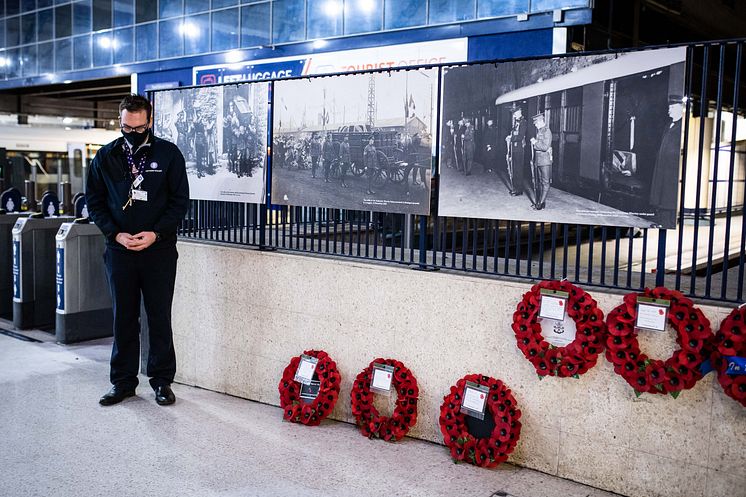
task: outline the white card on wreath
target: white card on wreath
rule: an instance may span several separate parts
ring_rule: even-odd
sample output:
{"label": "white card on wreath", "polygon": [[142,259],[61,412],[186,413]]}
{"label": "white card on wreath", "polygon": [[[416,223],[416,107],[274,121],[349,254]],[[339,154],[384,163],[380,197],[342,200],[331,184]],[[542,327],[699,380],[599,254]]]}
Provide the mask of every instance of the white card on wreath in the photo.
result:
{"label": "white card on wreath", "polygon": [[543,294],[541,294],[539,317],[549,319],[560,321],[564,321],[567,304],[567,298],[559,296],[554,296]]}
{"label": "white card on wreath", "polygon": [[302,355],[301,360],[295,375],[295,380],[301,383],[306,385],[310,384],[313,378],[318,360],[319,359],[310,356]]}
{"label": "white card on wreath", "polygon": [[383,369],[373,368],[373,376],[371,386],[372,388],[383,391],[391,391],[392,373]]}
{"label": "white card on wreath", "polygon": [[548,319],[546,320],[541,320],[540,324],[543,338],[549,343],[557,347],[564,347],[575,340],[577,330],[575,322],[572,318],[566,315],[562,321]]}
{"label": "white card on wreath", "polygon": [[486,393],[475,388],[473,388],[467,385],[465,388],[462,404],[463,407],[471,411],[479,413],[484,413],[486,401]]}
{"label": "white card on wreath", "polygon": [[667,308],[660,305],[642,303],[638,303],[636,327],[656,331],[664,331],[665,329],[667,318]]}

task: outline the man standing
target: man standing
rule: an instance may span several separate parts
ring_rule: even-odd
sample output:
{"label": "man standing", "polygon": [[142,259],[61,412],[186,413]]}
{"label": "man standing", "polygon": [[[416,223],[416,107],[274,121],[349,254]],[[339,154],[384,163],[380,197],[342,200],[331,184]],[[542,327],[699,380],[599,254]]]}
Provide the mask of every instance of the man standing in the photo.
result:
{"label": "man standing", "polygon": [[493,119],[488,119],[487,122],[486,127],[483,128],[482,133],[481,150],[482,148],[482,159],[484,163],[484,170],[489,173],[493,172],[493,168],[495,167],[496,159],[496,136],[497,132]]}
{"label": "man standing", "polygon": [[321,143],[317,134],[313,134],[310,143],[310,152],[312,172],[312,177],[315,178],[316,176],[316,172],[321,155],[322,151]]}
{"label": "man standing", "polygon": [[682,118],[684,108],[682,95],[670,95],[668,99],[668,114],[671,120],[663,133],[656,159],[651,183],[650,200],[650,205],[656,209],[657,227],[676,227],[676,208],[678,197],[678,177],[681,149]]}
{"label": "man standing", "polygon": [[475,144],[475,132],[470,120],[466,120],[465,124],[465,128],[463,136],[463,147],[464,169],[465,176],[470,176],[474,160]]}
{"label": "man standing", "polygon": [[511,132],[505,138],[508,149],[507,158],[508,175],[510,194],[513,196],[520,196],[523,192],[523,180],[525,140],[527,126],[520,107],[515,104],[511,107],[512,117]]}
{"label": "man standing", "polygon": [[195,152],[197,172],[197,177],[200,178],[204,177],[207,168],[208,160],[208,149],[207,130],[204,122],[202,118],[202,114],[200,109],[195,109],[195,121],[192,130],[194,136],[193,141]]}
{"label": "man standing", "polygon": [[327,133],[323,145],[322,150],[325,182],[330,182],[329,177],[331,169],[331,165],[335,158],[334,148],[331,133]]}
{"label": "man standing", "polygon": [[345,188],[349,186],[346,183],[346,175],[347,171],[350,166],[351,160],[350,148],[348,136],[345,136],[342,143],[340,144],[339,157],[340,165],[341,185]]}
{"label": "man standing", "polygon": [[365,194],[374,194],[375,192],[372,188],[374,177],[377,171],[377,151],[374,142],[374,137],[371,136],[367,144],[364,149],[363,156],[363,163],[368,179],[368,188]]}
{"label": "man standing", "polygon": [[531,138],[531,145],[534,151],[533,158],[536,168],[538,176],[537,181],[537,189],[535,202],[533,206],[534,210],[541,210],[545,208],[545,202],[549,191],[552,175],[552,165],[553,161],[552,146],[552,133],[546,122],[545,116],[542,112],[533,117],[533,122],[536,129],[536,134],[534,138]]}
{"label": "man standing", "polygon": [[111,358],[110,380],[114,387],[98,401],[103,406],[113,405],[136,393],[140,356],[140,308],[142,295],[148,320],[149,352],[146,370],[158,405],[174,404],[175,398],[170,386],[174,378],[176,367],[171,325],[171,313],[177,262],[176,231],[188,208],[189,190],[183,155],[175,145],[154,136],[150,130],[152,108],[149,101],[141,96],[132,94],[124,98],[120,104],[120,125],[124,136],[102,147],[93,160],[88,174],[86,194],[90,216],[106,237],[105,264],[113,303],[114,323],[114,341]]}

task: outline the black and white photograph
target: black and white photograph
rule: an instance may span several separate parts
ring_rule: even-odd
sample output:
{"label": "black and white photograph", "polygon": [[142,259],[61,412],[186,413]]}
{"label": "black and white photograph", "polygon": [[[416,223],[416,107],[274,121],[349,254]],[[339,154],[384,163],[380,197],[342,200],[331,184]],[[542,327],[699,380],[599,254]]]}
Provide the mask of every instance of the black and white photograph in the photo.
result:
{"label": "black and white photograph", "polygon": [[272,203],[299,206],[312,206],[413,214],[428,214],[430,209],[431,175],[434,152],[433,134],[437,93],[437,70],[430,69],[327,77],[276,82],[273,115],[273,144]]}
{"label": "black and white photograph", "polygon": [[675,228],[679,186],[684,95],[685,48],[673,48],[636,52],[531,60],[444,68],[441,115],[439,215],[446,216],[633,227]]}
{"label": "black and white photograph", "polygon": [[163,91],[155,94],[154,117],[155,134],[177,144],[185,158],[190,188],[190,196],[194,199],[257,203],[264,203],[268,105],[268,83],[253,83],[225,86]]}

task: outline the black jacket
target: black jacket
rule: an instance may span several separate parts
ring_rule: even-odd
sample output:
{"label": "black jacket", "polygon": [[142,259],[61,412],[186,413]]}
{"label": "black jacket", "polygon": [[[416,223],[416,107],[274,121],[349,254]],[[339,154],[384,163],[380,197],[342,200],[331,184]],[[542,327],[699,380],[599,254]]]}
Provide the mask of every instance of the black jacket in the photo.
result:
{"label": "black jacket", "polygon": [[189,207],[189,188],[183,155],[173,143],[150,135],[149,146],[144,146],[136,152],[135,161],[138,162],[143,154],[148,154],[145,164],[141,189],[147,191],[148,201],[135,201],[125,210],[121,209],[128,199],[133,177],[129,169],[124,148],[126,144],[123,136],[103,147],[97,153],[90,166],[87,179],[86,196],[90,217],[105,235],[109,247],[124,250],[126,249],[114,240],[119,232],[134,234],[144,231],[153,231],[161,234],[161,239],[146,250],[173,247],[176,242],[176,232]]}

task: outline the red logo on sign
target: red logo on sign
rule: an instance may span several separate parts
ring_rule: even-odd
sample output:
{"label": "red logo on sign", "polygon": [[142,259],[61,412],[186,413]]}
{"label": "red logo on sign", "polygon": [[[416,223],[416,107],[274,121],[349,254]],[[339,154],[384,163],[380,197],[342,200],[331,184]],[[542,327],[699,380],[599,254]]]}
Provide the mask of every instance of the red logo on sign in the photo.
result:
{"label": "red logo on sign", "polygon": [[199,84],[204,85],[213,84],[217,83],[217,80],[216,75],[212,74],[204,74],[206,75],[201,75],[200,78]]}

